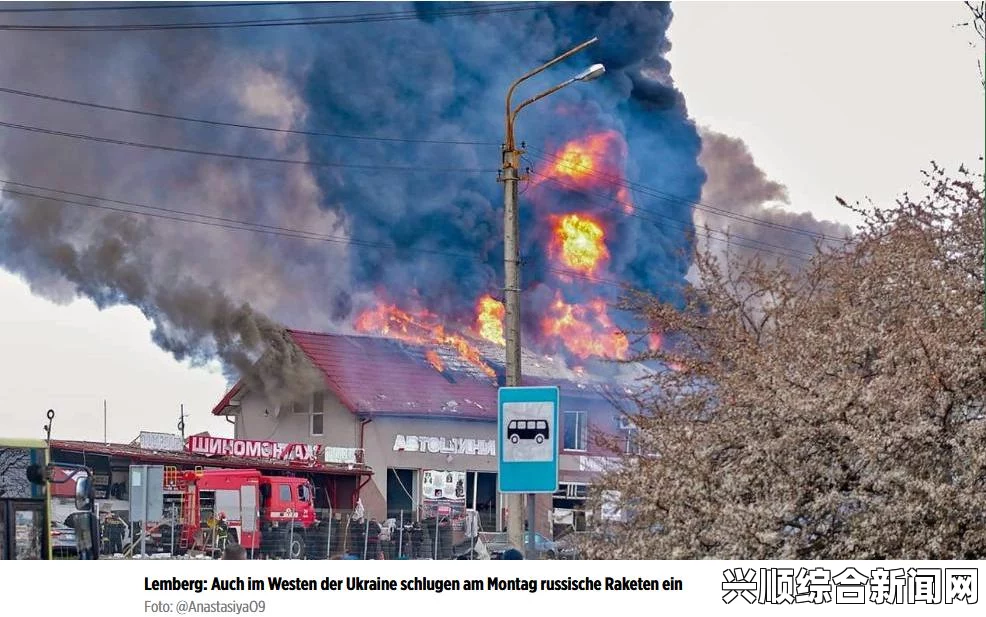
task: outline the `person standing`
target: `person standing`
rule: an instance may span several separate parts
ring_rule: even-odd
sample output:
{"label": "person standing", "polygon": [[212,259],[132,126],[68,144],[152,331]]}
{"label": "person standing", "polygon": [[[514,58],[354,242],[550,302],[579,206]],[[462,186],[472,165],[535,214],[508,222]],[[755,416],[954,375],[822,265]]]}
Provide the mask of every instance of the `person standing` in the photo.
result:
{"label": "person standing", "polygon": [[371,518],[367,531],[366,550],[365,559],[380,559],[380,536],[383,528],[375,518]]}
{"label": "person standing", "polygon": [[123,553],[123,540],[126,530],[126,524],[119,516],[111,511],[106,518],[104,525],[105,525],[107,537],[109,541],[109,554]]}
{"label": "person standing", "polygon": [[79,512],[71,518],[76,532],[77,549],[77,553],[80,560],[93,560],[95,557],[92,553],[93,542],[91,524],[93,514],[84,512]]}

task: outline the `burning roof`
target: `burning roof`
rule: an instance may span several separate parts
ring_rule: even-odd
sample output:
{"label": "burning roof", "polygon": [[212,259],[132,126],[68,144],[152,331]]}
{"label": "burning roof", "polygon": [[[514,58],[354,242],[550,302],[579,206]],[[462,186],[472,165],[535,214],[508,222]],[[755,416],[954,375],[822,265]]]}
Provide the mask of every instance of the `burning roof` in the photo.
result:
{"label": "burning roof", "polygon": [[[424,341],[417,337],[394,338],[377,336],[329,334],[289,330],[290,337],[324,376],[326,385],[352,413],[422,416],[439,416],[489,420],[497,418],[497,388],[504,383],[504,348],[496,343],[461,335],[437,341]],[[523,355],[524,385],[559,385],[564,399],[578,398],[584,407],[610,408],[605,392],[631,385],[625,376],[603,378],[588,371],[567,368],[563,358],[536,354],[528,351]],[[238,383],[215,408],[212,413],[221,414],[228,409],[231,399],[244,391]],[[462,355],[462,344],[468,344],[470,353]]]}

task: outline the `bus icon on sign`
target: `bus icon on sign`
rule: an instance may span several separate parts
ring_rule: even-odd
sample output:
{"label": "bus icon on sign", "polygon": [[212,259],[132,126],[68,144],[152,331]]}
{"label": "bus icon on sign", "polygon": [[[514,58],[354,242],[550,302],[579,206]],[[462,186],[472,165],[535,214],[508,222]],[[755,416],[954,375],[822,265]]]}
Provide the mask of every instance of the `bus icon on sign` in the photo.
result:
{"label": "bus icon on sign", "polygon": [[514,444],[518,444],[520,440],[533,440],[538,444],[542,444],[549,436],[549,429],[546,420],[512,420],[508,423],[507,430],[507,437],[510,442]]}

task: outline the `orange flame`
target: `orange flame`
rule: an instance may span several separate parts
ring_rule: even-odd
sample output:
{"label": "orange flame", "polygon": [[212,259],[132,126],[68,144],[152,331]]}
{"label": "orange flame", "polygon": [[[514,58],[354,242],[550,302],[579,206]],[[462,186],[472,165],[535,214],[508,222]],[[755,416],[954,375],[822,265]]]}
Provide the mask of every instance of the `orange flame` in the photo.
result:
{"label": "orange flame", "polygon": [[635,209],[630,196],[629,192],[626,187],[621,187],[617,193],[616,199],[623,207],[624,212],[628,214],[632,213]]}
{"label": "orange flame", "polygon": [[615,165],[625,157],[625,145],[621,135],[615,131],[604,131],[589,136],[583,139],[572,140],[566,143],[554,156],[554,160],[545,173],[549,177],[553,177],[564,182],[575,182],[579,184],[601,184],[622,177]]}
{"label": "orange flame", "polygon": [[573,214],[560,217],[555,227],[552,245],[552,250],[560,256],[562,263],[572,269],[591,274],[596,270],[602,260],[608,259],[609,254],[604,242],[605,235],[601,223],[586,214]]}
{"label": "orange flame", "polygon": [[[366,310],[357,317],[353,327],[360,332],[375,332],[410,343],[420,345],[440,345],[453,349],[465,360],[478,368],[490,377],[495,377],[495,372],[485,361],[479,352],[462,336],[447,332],[437,316],[425,310],[412,314],[393,305],[382,305]],[[426,358],[437,370],[443,370],[444,366],[437,354],[432,355],[426,354]],[[435,359],[442,368],[435,366]]]}
{"label": "orange flame", "polygon": [[438,354],[435,350],[428,350],[426,353],[426,358],[429,362],[438,372],[442,372],[444,369],[444,364]]}
{"label": "orange flame", "polygon": [[593,152],[583,144],[574,141],[568,143],[559,154],[557,157],[557,161],[554,166],[554,171],[560,176],[564,176],[575,179],[583,178],[593,173]]}
{"label": "orange flame", "polygon": [[505,309],[504,304],[487,295],[480,298],[477,307],[476,330],[479,336],[498,345],[505,346],[504,330],[503,321],[505,313]]}
{"label": "orange flame", "polygon": [[662,338],[660,334],[654,333],[650,333],[648,336],[648,340],[649,346],[652,351],[659,351],[662,347]]}
{"label": "orange flame", "polygon": [[[659,333],[653,332],[648,335],[648,341],[649,349],[654,352],[658,352],[662,350],[663,346],[663,336]],[[680,372],[684,369],[684,365],[674,360],[665,357],[665,360],[669,368],[676,372]]]}
{"label": "orange flame", "polygon": [[551,314],[542,318],[542,332],[546,335],[560,340],[569,351],[580,358],[585,359],[592,356],[620,359],[625,358],[629,347],[629,342],[626,336],[618,330],[608,316],[605,303],[601,300],[594,300],[584,305],[574,305],[566,303],[560,293],[556,293],[555,300],[550,309]]}

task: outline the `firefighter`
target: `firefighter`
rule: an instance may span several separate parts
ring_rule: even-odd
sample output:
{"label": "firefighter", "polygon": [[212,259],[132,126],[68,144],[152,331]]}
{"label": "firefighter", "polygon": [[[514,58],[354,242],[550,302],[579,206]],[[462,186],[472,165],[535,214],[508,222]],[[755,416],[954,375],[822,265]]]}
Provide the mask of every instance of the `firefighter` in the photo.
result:
{"label": "firefighter", "polygon": [[351,524],[349,532],[350,538],[349,552],[354,555],[356,555],[358,559],[362,559],[364,544],[365,528],[361,521],[357,519],[354,519]]}
{"label": "firefighter", "polygon": [[127,525],[119,516],[110,511],[104,519],[104,527],[109,546],[109,554],[123,553],[123,542],[126,531]]}
{"label": "firefighter", "polygon": [[220,542],[225,542],[228,538],[229,530],[229,526],[224,512],[220,512],[216,527],[218,536]]}
{"label": "firefighter", "polygon": [[383,528],[375,518],[370,518],[367,534],[365,559],[382,559],[380,548],[380,536]]}
{"label": "firefighter", "polygon": [[431,551],[430,535],[427,528],[423,526],[420,522],[416,521],[412,529],[412,545],[413,551],[412,559],[421,559],[428,558]]}

